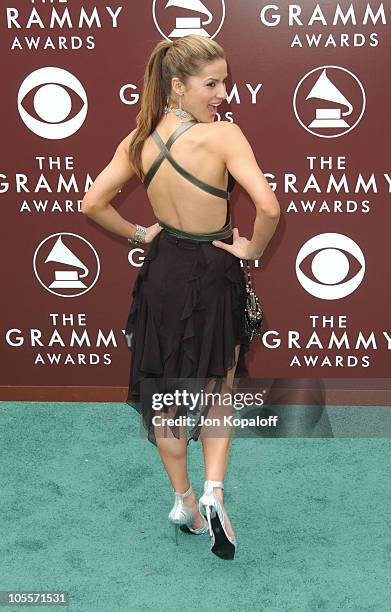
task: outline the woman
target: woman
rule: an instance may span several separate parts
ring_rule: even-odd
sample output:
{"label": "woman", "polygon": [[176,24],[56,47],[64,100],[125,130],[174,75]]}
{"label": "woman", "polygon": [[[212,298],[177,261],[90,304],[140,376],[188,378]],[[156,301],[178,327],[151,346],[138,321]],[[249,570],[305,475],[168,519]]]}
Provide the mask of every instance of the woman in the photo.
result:
{"label": "woman", "polygon": [[[119,144],[112,160],[96,179],[83,200],[82,212],[107,229],[137,244],[149,244],[149,249],[132,290],[133,299],[126,327],[126,340],[132,355],[131,376],[127,401],[141,414],[150,441],[156,445],[174,490],[174,505],[168,519],[184,532],[198,534],[209,532],[212,539],[212,552],[223,559],[233,559],[236,548],[235,535],[223,503],[223,491],[231,434],[222,417],[233,412],[229,401],[235,374],[247,374],[244,357],[250,345],[244,326],[245,280],[239,259],[254,260],[261,257],[277,226],[280,210],[277,200],[258,166],[250,145],[237,125],[224,121],[214,122],[217,108],[226,98],[227,65],[224,50],[214,41],[202,36],[189,35],[172,41],[161,41],[154,48],[146,68],[142,101],[136,128]],[[123,219],[109,202],[135,173],[143,182],[157,222],[146,228]],[[245,189],[254,203],[256,214],[252,240],[240,236],[237,228],[232,229],[228,198],[236,180]],[[202,442],[206,478],[203,495],[198,503],[187,474],[187,443],[200,437]],[[165,398],[177,391],[175,402],[152,405],[152,400]],[[193,391],[194,405],[184,401],[185,392]],[[212,400],[204,401],[198,391],[213,392]],[[201,417],[214,419],[212,429],[203,424]]]}

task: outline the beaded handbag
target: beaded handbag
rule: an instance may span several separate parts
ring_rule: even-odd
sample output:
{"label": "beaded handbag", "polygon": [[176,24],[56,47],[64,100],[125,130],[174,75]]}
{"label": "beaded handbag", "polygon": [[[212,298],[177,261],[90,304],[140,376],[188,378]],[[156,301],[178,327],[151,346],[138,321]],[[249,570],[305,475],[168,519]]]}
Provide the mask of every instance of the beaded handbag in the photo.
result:
{"label": "beaded handbag", "polygon": [[254,337],[260,336],[263,323],[263,319],[264,313],[259,299],[255,293],[252,287],[250,268],[248,260],[245,260],[247,272],[246,293],[245,316],[245,332],[249,337],[251,342]]}

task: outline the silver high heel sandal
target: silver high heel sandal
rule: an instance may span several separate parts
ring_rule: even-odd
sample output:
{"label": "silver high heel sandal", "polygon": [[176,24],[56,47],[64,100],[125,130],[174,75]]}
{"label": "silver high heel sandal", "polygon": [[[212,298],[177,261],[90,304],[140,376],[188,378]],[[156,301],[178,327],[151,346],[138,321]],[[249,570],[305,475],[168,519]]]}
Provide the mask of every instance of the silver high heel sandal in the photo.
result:
{"label": "silver high heel sandal", "polygon": [[190,527],[194,520],[194,515],[191,509],[183,503],[183,499],[189,496],[193,490],[191,485],[189,489],[182,494],[174,491],[175,497],[174,505],[168,516],[170,522],[173,523],[175,532],[175,541],[178,546],[178,527],[180,527],[182,531],[198,535],[199,534],[208,533],[208,524],[206,519],[203,526],[194,529]]}
{"label": "silver high heel sandal", "polygon": [[236,551],[237,545],[236,539],[228,536],[225,528],[224,513],[220,502],[215,495],[213,491],[213,487],[224,489],[223,483],[218,481],[206,480],[204,486],[204,493],[199,500],[199,510],[201,514],[207,518],[209,531],[212,541],[211,551],[219,557],[223,559],[229,560],[233,559]]}

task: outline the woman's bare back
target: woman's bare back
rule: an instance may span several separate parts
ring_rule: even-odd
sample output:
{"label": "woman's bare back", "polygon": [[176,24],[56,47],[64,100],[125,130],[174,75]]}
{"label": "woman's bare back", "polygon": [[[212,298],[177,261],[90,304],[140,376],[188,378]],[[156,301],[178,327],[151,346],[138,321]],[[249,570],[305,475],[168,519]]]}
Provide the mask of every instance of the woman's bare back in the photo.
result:
{"label": "woman's bare back", "polygon": [[[191,232],[207,232],[219,229],[225,224],[228,203],[222,198],[208,193],[195,185],[181,175],[166,158],[162,162],[147,188],[147,193],[156,218],[174,227]],[[219,123],[198,123],[179,136],[171,146],[170,153],[177,163],[198,179],[223,191],[227,190],[228,171],[219,149]],[[150,135],[143,145],[141,159],[142,167],[146,175],[159,154],[161,150]],[[179,124],[177,119],[165,117],[157,125],[156,130],[165,144]]]}

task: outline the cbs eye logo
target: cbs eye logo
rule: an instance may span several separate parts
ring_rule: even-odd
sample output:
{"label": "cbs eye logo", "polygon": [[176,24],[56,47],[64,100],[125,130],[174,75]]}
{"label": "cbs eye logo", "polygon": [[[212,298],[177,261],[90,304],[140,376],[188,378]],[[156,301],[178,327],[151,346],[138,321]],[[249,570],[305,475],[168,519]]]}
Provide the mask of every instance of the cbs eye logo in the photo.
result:
{"label": "cbs eye logo", "polygon": [[[38,136],[48,139],[61,139],[69,137],[81,127],[87,115],[88,103],[86,93],[80,81],[68,71],[55,67],[45,67],[37,70],[28,75],[20,86],[17,99],[18,110],[22,120],[29,129]],[[38,118],[34,118],[22,104],[23,100],[34,111]],[[79,107],[77,114],[68,119],[73,106]],[[69,89],[73,93],[76,100],[72,100]],[[79,101],[77,101],[76,93],[79,97]]]}
{"label": "cbs eye logo", "polygon": [[[360,247],[351,239],[343,234],[333,233],[324,233],[313,237],[304,244],[299,251],[296,260],[296,275],[301,285],[308,293],[320,299],[331,300],[343,298],[355,291],[363,279],[365,271],[365,259]],[[301,264],[309,270],[315,280],[310,279],[301,268]],[[353,268],[358,268],[353,277],[346,279],[349,273]],[[316,252],[310,263],[304,264],[307,257]],[[348,256],[353,260],[351,262]]]}

